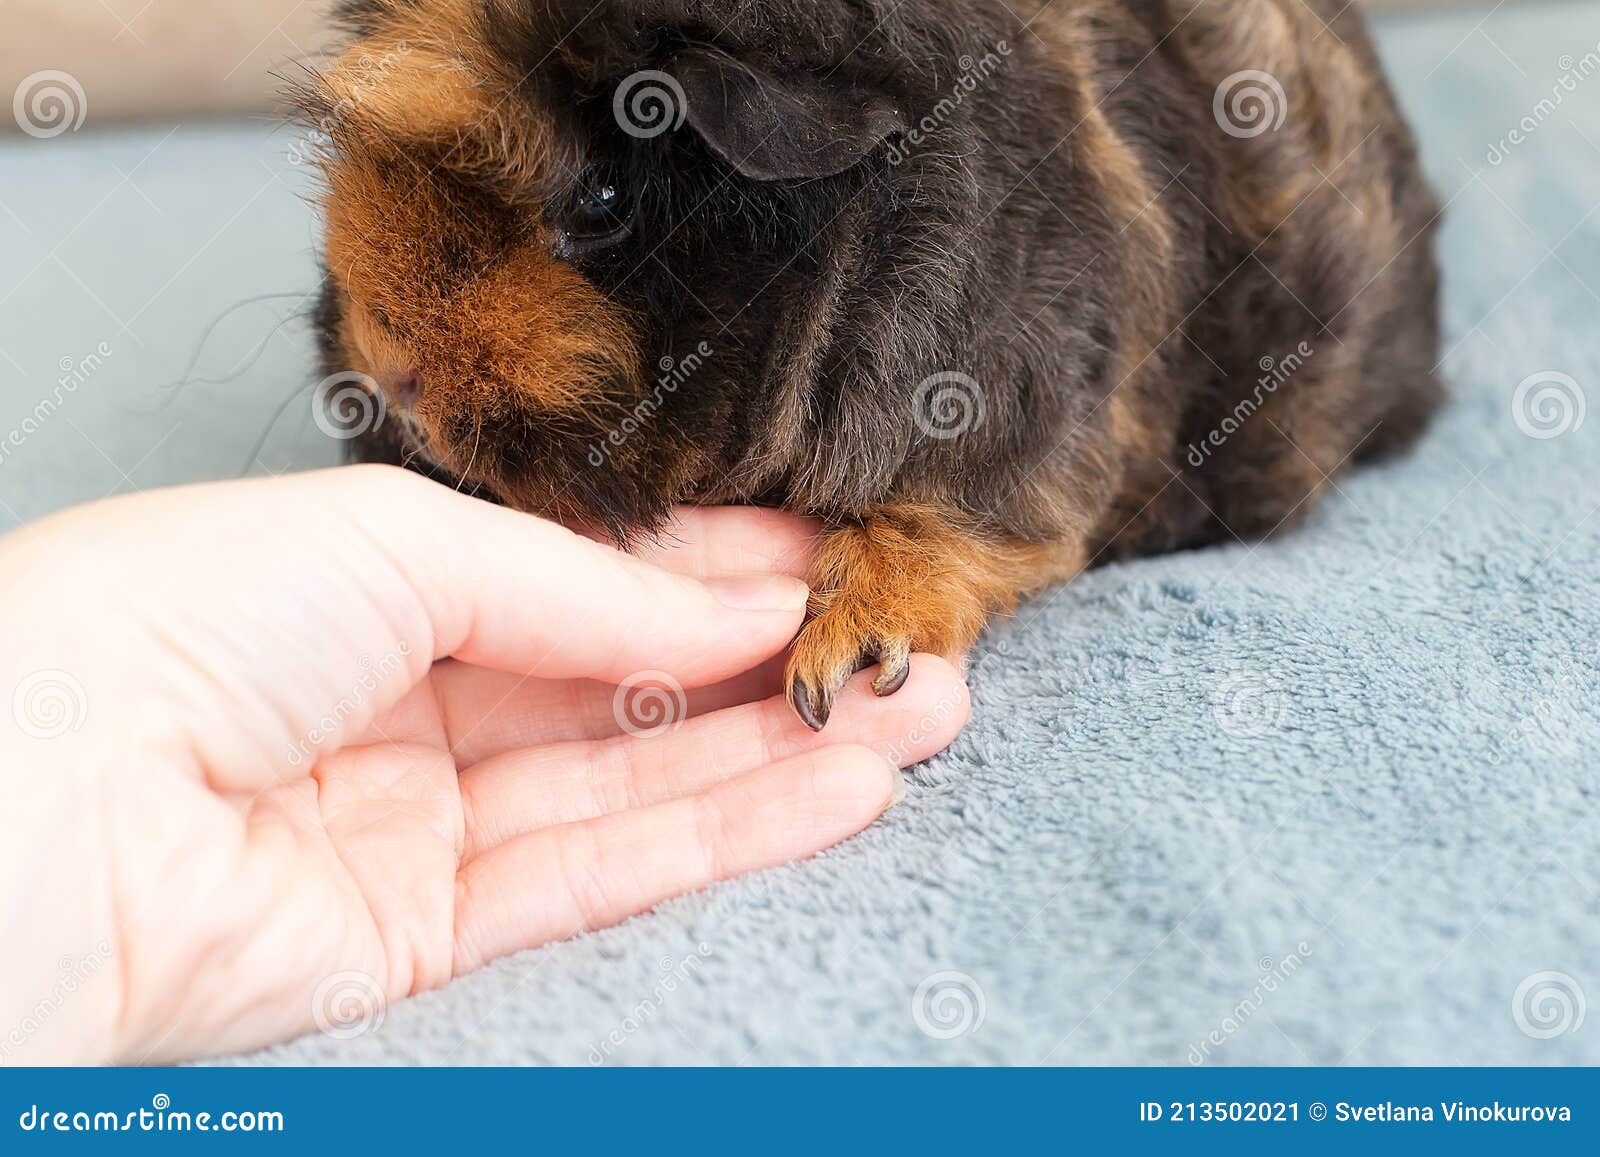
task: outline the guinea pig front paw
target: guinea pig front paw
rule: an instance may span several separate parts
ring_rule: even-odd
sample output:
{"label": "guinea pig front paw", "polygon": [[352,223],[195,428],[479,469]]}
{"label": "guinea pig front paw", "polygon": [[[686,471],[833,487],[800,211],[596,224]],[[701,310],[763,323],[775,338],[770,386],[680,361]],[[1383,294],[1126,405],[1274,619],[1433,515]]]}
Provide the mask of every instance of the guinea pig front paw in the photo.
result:
{"label": "guinea pig front paw", "polygon": [[880,667],[872,687],[879,696],[893,694],[906,682],[911,653],[928,651],[957,663],[975,641],[990,613],[1009,611],[1023,593],[1078,573],[1087,557],[1082,543],[1074,539],[1033,543],[983,532],[970,517],[954,509],[922,503],[895,503],[866,511],[856,523],[835,528],[821,542],[809,576],[813,593],[809,619],[794,642],[784,681],[790,704],[807,725],[818,732],[827,724],[837,694],[854,672],[875,663]]}
{"label": "guinea pig front paw", "polygon": [[879,669],[872,685],[879,697],[895,693],[906,681],[913,652],[932,652],[956,662],[974,642],[990,610],[1010,602],[1010,579],[984,579],[992,568],[977,564],[994,553],[956,525],[957,515],[919,506],[900,505],[874,508],[857,523],[832,530],[821,543],[810,576],[813,593],[809,619],[794,642],[784,681],[789,700],[800,719],[818,732],[827,724],[837,693],[854,673],[875,663]]}
{"label": "guinea pig front paw", "polygon": [[885,697],[899,690],[909,675],[913,638],[903,631],[864,629],[861,619],[847,610],[829,610],[812,619],[802,630],[794,644],[785,676],[789,702],[803,722],[814,731],[821,731],[828,722],[837,693],[854,673],[876,663],[880,669],[872,685],[875,694]]}

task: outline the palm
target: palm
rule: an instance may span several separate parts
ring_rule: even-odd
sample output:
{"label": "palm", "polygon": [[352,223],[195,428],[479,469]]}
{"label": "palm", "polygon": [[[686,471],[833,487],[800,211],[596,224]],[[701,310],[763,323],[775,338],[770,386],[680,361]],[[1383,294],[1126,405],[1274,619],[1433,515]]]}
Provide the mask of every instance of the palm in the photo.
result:
{"label": "palm", "polygon": [[[757,827],[744,837],[740,829],[780,803],[748,800],[741,776],[804,762],[815,775],[863,781],[878,773],[882,758],[858,746],[832,747],[797,721],[779,695],[753,700],[749,692],[776,682],[775,670],[761,670],[683,700],[697,715],[656,733],[629,734],[603,707],[617,700],[614,688],[585,681],[522,680],[446,662],[347,746],[319,760],[311,776],[273,786],[244,804],[242,827],[233,810],[213,811],[215,800],[193,799],[193,812],[214,818],[193,828],[185,864],[226,859],[234,873],[192,898],[208,936],[225,937],[230,953],[255,954],[277,986],[310,996],[264,1023],[252,1017],[256,994],[224,977],[226,993],[199,976],[186,986],[187,1004],[163,1019],[218,1040],[277,1038],[312,1025],[337,1036],[365,1031],[399,998],[443,983],[503,953],[611,923],[686,888],[789,859],[789,849]],[[879,710],[852,734],[858,743],[887,748],[917,729],[916,691],[900,710]],[[880,704],[863,683],[847,691],[842,707],[846,721]],[[918,692],[932,688],[943,674],[939,660],[922,657]],[[908,757],[926,755],[947,740],[941,732],[917,739]],[[635,854],[654,858],[664,870],[652,878],[637,875]],[[139,1059],[162,1059],[166,1042],[156,1039]],[[149,893],[172,896],[173,883],[151,881]],[[171,937],[166,927],[150,925],[150,936]],[[451,708],[469,723],[452,726]]]}

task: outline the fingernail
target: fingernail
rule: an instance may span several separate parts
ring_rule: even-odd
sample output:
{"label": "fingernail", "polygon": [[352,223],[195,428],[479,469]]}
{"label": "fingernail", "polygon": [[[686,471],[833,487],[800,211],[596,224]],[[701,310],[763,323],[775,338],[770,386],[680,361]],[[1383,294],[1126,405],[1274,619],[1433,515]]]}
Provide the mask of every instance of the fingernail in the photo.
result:
{"label": "fingernail", "polygon": [[891,767],[894,784],[887,808],[891,808],[903,802],[907,795],[908,789],[906,778],[898,767]]}
{"label": "fingernail", "polygon": [[733,609],[747,611],[795,611],[804,607],[809,596],[809,589],[804,582],[787,576],[762,574],[739,575],[710,577],[702,581],[705,586],[719,602]]}

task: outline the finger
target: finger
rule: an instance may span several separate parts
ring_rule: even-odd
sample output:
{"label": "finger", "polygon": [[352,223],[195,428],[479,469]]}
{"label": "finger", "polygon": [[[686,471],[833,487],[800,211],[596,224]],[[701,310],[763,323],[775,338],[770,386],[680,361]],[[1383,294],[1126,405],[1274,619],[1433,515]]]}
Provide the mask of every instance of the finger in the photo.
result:
{"label": "finger", "polygon": [[955,669],[939,657],[919,655],[905,686],[897,696],[885,700],[873,694],[869,672],[857,676],[843,691],[826,740],[799,721],[781,696],[703,716],[664,734],[647,737],[622,736],[605,742],[569,742],[502,754],[478,764],[460,776],[468,858],[530,831],[694,795],[751,770],[839,742],[869,747],[897,767],[911,766],[947,747],[966,723],[970,709],[966,689]]}
{"label": "finger", "polygon": [[434,639],[434,658],[452,655],[468,663],[548,678],[592,678],[618,683],[644,669],[663,669],[684,686],[699,686],[731,676],[774,654],[792,635],[801,618],[807,592],[803,583],[783,575],[712,576],[701,582],[643,562],[546,521],[468,498],[392,469],[352,468],[334,473],[353,477],[343,489],[352,498],[369,489],[373,495],[350,508],[349,517],[380,542],[421,604]]}
{"label": "finger", "polygon": [[890,804],[900,786],[898,774],[879,754],[860,746],[832,746],[803,754],[718,785],[700,795],[524,835],[467,862],[456,879],[455,970],[457,976],[501,955],[612,924],[648,909],[670,897],[720,880],[812,855],[863,829]]}
{"label": "finger", "polygon": [[772,573],[804,578],[822,531],[819,521],[770,508],[727,506],[723,507],[679,507],[671,520],[657,535],[629,550],[638,559],[671,571],[697,578],[725,574]]}
{"label": "finger", "polygon": [[[436,666],[431,680],[444,716],[450,749],[462,769],[502,752],[561,741],[606,738],[626,733],[628,695],[616,686],[590,680],[547,680],[525,677],[449,661]],[[781,691],[783,660],[781,653],[741,674],[707,687],[687,689],[683,699],[684,718],[766,698]]]}
{"label": "finger", "polygon": [[[503,751],[562,740],[603,738],[624,733],[615,708],[616,686],[595,681],[543,680],[455,663],[439,665],[432,677],[459,765],[463,767]],[[682,507],[658,537],[634,549],[634,558],[694,578],[726,574],[771,573],[802,577],[809,567],[821,525],[815,520],[761,507]],[[687,700],[687,716],[768,697],[781,688],[781,665],[765,663],[714,686],[690,689]]]}

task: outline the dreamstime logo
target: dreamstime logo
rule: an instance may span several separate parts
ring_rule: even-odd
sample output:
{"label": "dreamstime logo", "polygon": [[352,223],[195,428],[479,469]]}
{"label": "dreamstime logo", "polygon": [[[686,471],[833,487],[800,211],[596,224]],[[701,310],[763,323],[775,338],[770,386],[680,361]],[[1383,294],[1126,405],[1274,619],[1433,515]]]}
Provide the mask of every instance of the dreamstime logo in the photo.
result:
{"label": "dreamstime logo", "polygon": [[1213,696],[1213,712],[1218,728],[1231,737],[1242,739],[1255,739],[1266,735],[1280,727],[1288,712],[1288,700],[1283,690],[1259,673],[1239,671],[1228,675],[1217,687]]}
{"label": "dreamstime logo", "polygon": [[336,1039],[352,1039],[377,1030],[385,1020],[387,1004],[382,986],[369,974],[358,971],[342,971],[325,978],[314,991],[312,1002],[312,1015],[317,1028],[326,1035]]}
{"label": "dreamstime logo", "polygon": [[1213,1050],[1219,1048],[1246,1026],[1253,1015],[1264,1007],[1268,998],[1293,977],[1313,954],[1313,946],[1302,940],[1296,944],[1295,950],[1280,958],[1265,956],[1258,961],[1259,975],[1251,990],[1225,1014],[1217,1026],[1198,1042],[1191,1044],[1187,1058],[1191,1065],[1201,1065],[1211,1058]]}
{"label": "dreamstime logo", "polygon": [[1586,1013],[1586,999],[1582,988],[1572,976],[1560,971],[1541,971],[1529,975],[1518,986],[1511,1000],[1512,1017],[1519,1030],[1532,1039],[1548,1039],[1576,1032],[1582,1027]]}
{"label": "dreamstime logo", "polygon": [[84,124],[88,109],[86,93],[77,79],[68,73],[57,70],[44,70],[25,77],[14,92],[13,111],[16,122],[23,132],[38,139],[51,139],[69,131],[76,132]]}
{"label": "dreamstime logo", "polygon": [[1569,753],[1581,742],[1574,733],[1573,720],[1582,717],[1585,710],[1583,695],[1584,680],[1570,656],[1562,658],[1558,676],[1512,726],[1492,741],[1486,763],[1491,767],[1499,767],[1511,755],[1523,749],[1547,755]]}
{"label": "dreamstime logo", "polygon": [[981,426],[986,418],[986,401],[981,386],[973,377],[958,371],[945,371],[928,376],[917,386],[913,399],[913,413],[917,426],[925,436],[940,440],[953,439]]}
{"label": "dreamstime logo", "polygon": [[1574,378],[1558,371],[1547,370],[1530,375],[1518,384],[1512,398],[1512,416],[1517,427],[1524,435],[1541,440],[1553,439],[1580,430],[1586,415],[1586,397],[1582,388]]}
{"label": "dreamstime logo", "polygon": [[633,435],[651,423],[669,396],[675,394],[687,380],[697,372],[715,352],[709,342],[701,340],[694,349],[680,359],[665,355],[658,362],[659,376],[650,394],[635,404],[631,411],[601,441],[590,444],[588,456],[589,464],[598,468],[609,463],[614,449],[623,447]]}
{"label": "dreamstime logo", "polygon": [[623,80],[616,90],[613,101],[613,116],[625,133],[638,139],[650,139],[677,128],[682,124],[687,112],[686,94],[675,78],[661,71],[643,70],[632,74]]}
{"label": "dreamstime logo", "polygon": [[336,74],[341,96],[309,129],[309,137],[294,142],[289,148],[287,159],[290,165],[314,164],[331,139],[335,130],[351,109],[362,105],[368,95],[383,92],[389,72],[410,55],[412,50],[408,42],[399,40],[393,50],[376,60],[369,54],[362,54],[353,62],[341,67]]}
{"label": "dreamstime logo", "polygon": [[150,1098],[149,1107],[123,1111],[101,1109],[53,1110],[32,1104],[18,1116],[18,1126],[25,1133],[58,1134],[98,1134],[282,1133],[286,1127],[282,1111],[229,1110],[218,1113],[174,1109],[171,1096],[159,1091]]}
{"label": "dreamstime logo", "polygon": [[81,357],[63,356],[58,361],[59,375],[51,392],[38,400],[31,412],[25,415],[18,425],[0,437],[0,465],[2,465],[53,417],[71,396],[104,366],[113,353],[112,347],[102,340],[89,354]]}
{"label": "dreamstime logo", "polygon": [[1261,357],[1257,364],[1261,373],[1251,394],[1240,399],[1215,428],[1197,442],[1190,443],[1186,457],[1190,465],[1197,469],[1203,466],[1214,450],[1219,449],[1261,409],[1265,402],[1296,374],[1316,352],[1308,342],[1301,341],[1293,350],[1278,359],[1268,355]]}
{"label": "dreamstime logo", "polygon": [[981,1028],[986,1016],[986,999],[982,988],[973,977],[963,972],[950,970],[935,973],[926,978],[917,986],[911,1001],[912,1017],[917,1026],[925,1035],[937,1040],[949,1040],[974,1032]]}
{"label": "dreamstime logo", "polygon": [[1226,77],[1216,89],[1213,102],[1213,113],[1217,124],[1226,133],[1240,139],[1253,138],[1281,127],[1286,120],[1288,109],[1287,97],[1281,84],[1272,74],[1258,70],[1243,70]]}
{"label": "dreamstime logo", "polygon": [[25,677],[17,686],[12,697],[13,718],[22,732],[32,738],[44,740],[55,739],[80,730],[87,718],[88,700],[84,687],[76,677],[65,671],[50,669],[35,672]]}
{"label": "dreamstime logo", "polygon": [[1600,44],[1580,57],[1575,59],[1571,54],[1564,54],[1558,58],[1557,64],[1560,74],[1550,89],[1550,93],[1536,102],[1529,111],[1497,141],[1491,144],[1485,158],[1491,166],[1500,166],[1515,148],[1525,142],[1564,105],[1567,97],[1574,94],[1581,83],[1600,72]]}
{"label": "dreamstime logo", "polygon": [[631,675],[617,686],[613,699],[613,713],[618,726],[629,735],[642,739],[652,739],[675,729],[684,721],[688,712],[687,696],[681,683],[668,673],[660,670],[647,670]]}
{"label": "dreamstime logo", "polygon": [[109,941],[103,939],[96,942],[91,953],[78,957],[64,956],[60,958],[58,976],[49,993],[37,1001],[0,1041],[0,1061],[19,1049],[65,1006],[72,996],[87,985],[93,976],[113,960],[113,948]]}
{"label": "dreamstime logo", "polygon": [[669,955],[659,961],[660,976],[649,994],[640,999],[618,1024],[597,1044],[591,1047],[588,1057],[589,1063],[596,1066],[604,1064],[616,1049],[652,1022],[668,999],[681,986],[687,986],[713,950],[709,944],[701,940],[692,953],[678,961]]}
{"label": "dreamstime logo", "polygon": [[296,767],[314,759],[320,747],[330,739],[341,735],[347,723],[371,705],[379,688],[389,681],[404,674],[412,649],[409,642],[402,641],[396,650],[385,654],[375,662],[370,655],[362,655],[358,661],[359,673],[346,696],[342,698],[300,738],[287,754],[289,762]]}
{"label": "dreamstime logo", "polygon": [[1002,40],[996,43],[996,51],[988,51],[979,59],[966,54],[957,61],[962,73],[947,95],[941,98],[926,115],[890,142],[888,156],[891,165],[897,166],[904,162],[913,150],[919,147],[945,124],[975,91],[998,70],[1011,55],[1012,49],[1008,41]]}
{"label": "dreamstime logo", "polygon": [[890,762],[897,766],[903,766],[910,762],[910,753],[918,748],[932,735],[946,726],[961,705],[961,698],[954,696],[944,696],[895,742],[891,744],[887,752]]}
{"label": "dreamstime logo", "polygon": [[313,392],[313,418],[319,429],[329,437],[344,441],[352,440],[378,428],[386,417],[386,408],[381,389],[373,378],[357,371],[343,371],[323,379]]}

